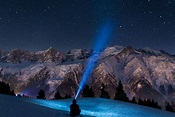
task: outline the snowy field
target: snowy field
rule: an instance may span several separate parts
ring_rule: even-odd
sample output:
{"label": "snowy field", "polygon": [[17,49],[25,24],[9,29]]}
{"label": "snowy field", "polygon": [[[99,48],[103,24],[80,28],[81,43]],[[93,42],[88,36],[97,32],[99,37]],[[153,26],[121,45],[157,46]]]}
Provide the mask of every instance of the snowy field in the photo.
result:
{"label": "snowy field", "polygon": [[[71,104],[72,100],[73,99],[55,100],[44,100],[32,99],[16,97],[12,96],[0,95],[0,117],[69,117],[69,105]],[[175,117],[175,113],[173,113],[165,111],[147,107],[137,105],[118,101],[104,99],[98,98],[80,98],[76,100],[80,106],[81,110],[82,117],[96,116],[97,117]]]}

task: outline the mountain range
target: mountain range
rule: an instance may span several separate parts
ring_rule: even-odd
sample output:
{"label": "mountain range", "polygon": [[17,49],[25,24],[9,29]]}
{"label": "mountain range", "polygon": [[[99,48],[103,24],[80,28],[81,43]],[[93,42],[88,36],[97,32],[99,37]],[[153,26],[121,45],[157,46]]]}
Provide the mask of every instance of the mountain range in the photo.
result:
{"label": "mountain range", "polygon": [[[148,99],[157,101],[159,105],[164,106],[168,102],[175,107],[175,56],[161,50],[155,50],[150,48],[136,49],[129,46],[125,47],[116,45],[117,46],[109,47],[105,48],[100,54],[96,62],[96,66],[86,83],[87,84],[92,87],[95,97],[99,97],[101,92],[101,87],[103,83],[106,91],[109,93],[111,99],[114,98],[119,81],[123,84],[124,90],[130,100],[131,100],[134,96],[136,100],[141,99],[146,100]],[[0,50],[0,80],[9,83],[12,90],[14,90],[16,94],[24,94],[35,98],[39,90],[42,89],[45,91],[47,99],[53,99],[56,92],[58,89],[62,96],[69,95],[74,97],[80,83],[82,76],[87,65],[88,58],[96,53],[92,49],[88,50],[77,49],[73,49],[66,53],[59,52],[59,51],[53,48],[49,48],[49,49],[42,51],[35,52],[25,51],[19,49],[15,49],[8,52],[6,51]]]}

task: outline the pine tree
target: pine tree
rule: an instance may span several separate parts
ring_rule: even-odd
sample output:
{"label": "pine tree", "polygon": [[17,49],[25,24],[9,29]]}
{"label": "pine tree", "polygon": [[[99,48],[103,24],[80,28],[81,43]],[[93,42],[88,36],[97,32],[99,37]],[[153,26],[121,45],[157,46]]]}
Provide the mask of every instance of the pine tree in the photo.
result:
{"label": "pine tree", "polygon": [[66,94],[64,98],[64,99],[71,98],[71,96],[67,94]]}
{"label": "pine tree", "polygon": [[159,103],[153,100],[153,103],[152,104],[154,108],[161,109],[161,107],[157,104]]}
{"label": "pine tree", "polygon": [[143,99],[142,101],[139,97],[138,103],[139,105],[143,105]]}
{"label": "pine tree", "polygon": [[27,98],[29,98],[29,96],[28,96],[24,94],[23,93],[22,97]]}
{"label": "pine tree", "polygon": [[54,96],[55,99],[63,99],[63,98],[60,94],[59,90],[58,89]]}
{"label": "pine tree", "polygon": [[153,107],[154,106],[151,100],[149,99],[145,101],[144,104],[145,105],[151,107]]}
{"label": "pine tree", "polygon": [[40,90],[37,97],[39,99],[47,99],[45,98],[45,94],[44,90]]}
{"label": "pine tree", "polygon": [[161,109],[161,108],[158,104],[158,103],[153,100],[147,99],[149,100],[143,100],[139,99],[138,102],[139,105],[142,105],[151,107],[159,109]]}
{"label": "pine tree", "polygon": [[0,83],[0,94],[14,95],[15,95],[14,91],[12,90],[11,92],[9,84],[2,81]]}
{"label": "pine tree", "polygon": [[116,93],[114,99],[117,100],[128,102],[129,100],[126,94],[123,89],[123,86],[120,80],[119,83],[119,84],[116,90]]}
{"label": "pine tree", "polygon": [[110,97],[107,91],[105,91],[105,86],[106,85],[102,84],[101,89],[101,93],[100,97],[102,98],[106,98],[109,99]]}
{"label": "pine tree", "polygon": [[94,93],[92,87],[90,89],[88,85],[86,85],[83,90],[82,92],[82,96],[85,97],[94,97]]}
{"label": "pine tree", "polygon": [[171,105],[170,104],[169,102],[166,106],[166,110],[172,112],[173,112],[173,109]]}
{"label": "pine tree", "polygon": [[134,96],[130,102],[136,104],[137,103],[135,99],[135,98]]}

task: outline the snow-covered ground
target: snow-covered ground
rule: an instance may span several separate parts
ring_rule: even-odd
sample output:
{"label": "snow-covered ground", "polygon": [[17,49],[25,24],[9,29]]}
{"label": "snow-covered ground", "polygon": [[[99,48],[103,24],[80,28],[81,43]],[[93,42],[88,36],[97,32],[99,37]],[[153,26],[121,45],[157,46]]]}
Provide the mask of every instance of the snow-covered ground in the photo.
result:
{"label": "snow-covered ground", "polygon": [[68,113],[69,112],[65,112],[53,109],[38,105],[27,102],[28,101],[24,98],[17,97],[11,96],[0,95],[0,117],[70,117]]}
{"label": "snow-covered ground", "polygon": [[[32,99],[16,97],[12,96],[0,95],[0,117],[69,117],[69,106],[71,103],[72,99],[56,100],[46,100]],[[81,113],[83,117],[86,116],[107,117],[175,117],[175,113],[173,113],[165,111],[147,107],[137,105],[118,101],[98,98],[78,98],[77,101],[82,111]]]}

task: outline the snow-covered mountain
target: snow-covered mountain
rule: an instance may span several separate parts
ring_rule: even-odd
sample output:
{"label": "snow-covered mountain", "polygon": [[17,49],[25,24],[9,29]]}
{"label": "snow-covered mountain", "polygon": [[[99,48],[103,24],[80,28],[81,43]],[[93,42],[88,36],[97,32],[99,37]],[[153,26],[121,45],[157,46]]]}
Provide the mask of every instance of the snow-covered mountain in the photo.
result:
{"label": "snow-covered mountain", "polygon": [[[49,117],[70,117],[69,112],[69,107],[72,102],[72,99],[56,100],[44,100],[25,98],[17,97],[4,95],[0,95],[0,104],[1,104],[0,108],[1,112],[0,113],[0,117]],[[79,105],[81,110],[81,114],[80,117],[131,117],[174,117],[175,113],[165,111],[152,108],[124,102],[105,99],[99,98],[78,98],[77,101]]]}
{"label": "snow-covered mountain", "polygon": [[[128,97],[131,99],[134,97],[137,99],[139,98],[144,99],[153,99],[159,103],[160,105],[164,105],[167,100],[171,105],[175,105],[175,57],[163,51],[154,50],[149,48],[146,48],[137,50],[130,47],[114,46],[105,48],[101,53],[92,74],[87,82],[93,89],[95,93],[95,97],[99,97],[101,90],[100,90],[102,83],[105,85],[105,89],[109,92],[110,98],[113,99],[118,85],[119,80],[121,80]],[[58,89],[62,96],[68,95],[75,96],[78,87],[80,82],[87,63],[88,57],[93,54],[93,50],[87,50],[75,49],[71,50],[67,53],[62,53],[52,48],[48,49],[43,51],[35,52],[24,51],[17,49],[13,50],[9,52],[0,51],[0,79],[10,84],[11,88],[15,90],[15,93],[23,93],[27,95],[35,97],[40,89],[44,89],[46,93],[46,97],[51,100]]]}

